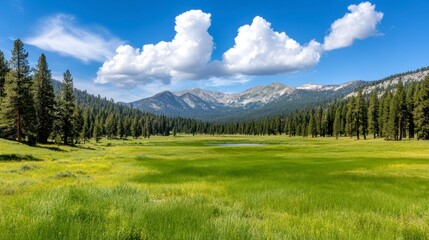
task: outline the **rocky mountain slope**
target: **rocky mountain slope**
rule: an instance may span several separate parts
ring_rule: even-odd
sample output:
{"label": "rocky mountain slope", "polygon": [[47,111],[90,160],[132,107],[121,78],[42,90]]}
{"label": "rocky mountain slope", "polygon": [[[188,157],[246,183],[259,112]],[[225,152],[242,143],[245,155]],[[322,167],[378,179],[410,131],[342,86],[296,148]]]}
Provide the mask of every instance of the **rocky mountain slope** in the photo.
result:
{"label": "rocky mountain slope", "polygon": [[339,98],[348,97],[354,95],[359,88],[363,88],[364,94],[369,93],[373,90],[382,91],[393,88],[401,79],[406,85],[414,81],[421,81],[429,72],[429,68],[424,68],[414,71],[393,75],[382,80],[369,82],[363,81],[352,81],[339,85],[325,85],[305,84],[299,87],[293,87],[279,83],[273,83],[269,85],[263,85],[252,88],[239,93],[230,94],[214,91],[210,91],[197,88],[176,92],[171,92],[167,91],[156,94],[155,96],[143,99],[127,104],[129,105],[154,114],[161,114],[169,116],[178,116],[194,118],[213,121],[221,121],[251,119],[259,118],[277,114],[283,114],[298,109],[323,103]]}

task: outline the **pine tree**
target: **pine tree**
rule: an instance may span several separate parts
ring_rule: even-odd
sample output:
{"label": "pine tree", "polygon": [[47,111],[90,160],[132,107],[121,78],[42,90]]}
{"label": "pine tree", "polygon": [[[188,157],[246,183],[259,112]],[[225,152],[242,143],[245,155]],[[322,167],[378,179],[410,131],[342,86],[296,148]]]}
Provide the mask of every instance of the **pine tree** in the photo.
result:
{"label": "pine tree", "polygon": [[416,99],[416,104],[414,112],[415,120],[415,125],[418,131],[418,138],[420,139],[429,140],[429,74],[424,80],[422,83]]}
{"label": "pine tree", "polygon": [[131,121],[130,117],[127,117],[124,121],[124,138],[127,139],[130,135],[131,137]]}
{"label": "pine tree", "polygon": [[334,134],[337,140],[338,140],[338,138],[341,133],[341,110],[339,107],[336,111],[335,115],[334,126]]}
{"label": "pine tree", "polygon": [[407,113],[406,110],[404,88],[401,80],[400,82],[399,80],[396,91],[393,97],[390,102],[389,116],[388,129],[389,139],[397,141],[402,139],[403,135],[405,134],[406,118]]}
{"label": "pine tree", "polygon": [[319,132],[319,135],[324,137],[328,135],[329,129],[329,112],[325,111],[322,115],[322,119],[321,132]]}
{"label": "pine tree", "polygon": [[52,131],[53,124],[54,118],[54,111],[55,97],[54,90],[52,84],[52,79],[50,70],[49,70],[45,55],[43,53],[39,59],[37,68],[36,72],[34,76],[34,94],[37,117],[37,137],[38,141],[42,143],[46,143]]}
{"label": "pine tree", "polygon": [[400,79],[397,86],[397,89],[395,95],[398,111],[398,140],[402,140],[403,137],[406,137],[406,133],[407,117],[408,113],[407,112],[406,99],[406,95],[405,95],[403,82]]}
{"label": "pine tree", "polygon": [[342,105],[341,116],[341,133],[345,135],[343,136],[347,136],[347,128],[346,124],[347,125],[346,121],[347,111],[347,105],[345,104]]}
{"label": "pine tree", "polygon": [[376,138],[379,133],[379,123],[378,125],[379,117],[379,104],[378,100],[377,93],[376,91],[372,91],[370,98],[369,106],[368,111],[368,125],[369,131],[373,133],[374,140]]}
{"label": "pine tree", "polygon": [[385,92],[380,98],[379,100],[378,115],[378,122],[379,136],[380,138],[384,137],[384,105],[385,97],[387,96]]}
{"label": "pine tree", "polygon": [[139,133],[139,129],[138,118],[136,117],[134,117],[131,123],[131,134],[133,138],[137,138],[141,135]]}
{"label": "pine tree", "polygon": [[6,74],[7,74],[9,70],[8,63],[4,57],[4,55],[2,51],[0,51],[0,101],[1,103],[1,99],[5,96],[5,88],[4,90],[5,82]]}
{"label": "pine tree", "polygon": [[144,124],[143,131],[144,137],[146,138],[150,138],[151,134],[151,127],[150,120],[151,119],[147,118]]}
{"label": "pine tree", "polygon": [[[2,51],[0,49],[0,108],[1,106],[2,99],[5,95],[5,93],[4,88],[6,75],[9,70],[7,61],[6,60]],[[2,130],[0,126],[0,137],[2,137]],[[1,114],[1,110],[0,112]]]}
{"label": "pine tree", "polygon": [[395,93],[395,95],[390,102],[389,114],[388,131],[388,139],[397,141],[399,138],[399,118],[400,110],[398,100]]}
{"label": "pine tree", "polygon": [[106,120],[105,126],[107,138],[110,139],[116,134],[116,127],[115,120],[113,112],[111,112],[108,116]]}
{"label": "pine tree", "polygon": [[417,136],[417,140],[419,140],[420,139],[419,128],[416,124],[417,120],[416,113],[417,109],[416,111],[417,104],[419,100],[420,92],[422,85],[423,84],[416,84],[416,88],[415,88],[413,100],[414,100],[414,108],[413,115],[414,129],[415,133],[414,131],[415,136]]}
{"label": "pine tree", "polygon": [[90,115],[88,111],[86,111],[83,118],[83,123],[82,130],[80,134],[80,138],[84,141],[84,145],[88,139],[90,139],[91,136],[90,131]]}
{"label": "pine tree", "polygon": [[316,128],[316,132],[315,137],[317,137],[317,134],[322,135],[323,127],[323,108],[320,106],[317,110],[316,114],[315,115],[317,116],[313,116],[317,127]]}
{"label": "pine tree", "polygon": [[101,119],[100,115],[97,115],[94,126],[94,130],[93,135],[96,141],[96,143],[99,143],[100,140],[102,135],[102,126]]}
{"label": "pine tree", "polygon": [[347,132],[350,137],[352,137],[355,130],[356,122],[356,110],[355,112],[356,104],[356,99],[355,97],[351,97],[348,103],[347,107],[346,120],[346,124]]}
{"label": "pine tree", "polygon": [[360,137],[360,133],[362,133],[364,137],[364,139],[366,139],[367,119],[367,115],[366,117],[367,112],[365,99],[363,98],[362,94],[362,90],[361,88],[358,92],[356,99],[355,110],[354,109],[355,115],[355,126],[356,136],[359,141]]}
{"label": "pine tree", "polygon": [[409,139],[414,138],[415,129],[414,120],[414,112],[415,104],[414,97],[416,88],[416,84],[414,83],[412,83],[409,88],[407,92],[406,100],[407,116],[407,121],[408,137],[411,138]]}
{"label": "pine tree", "polygon": [[2,99],[0,111],[0,126],[3,136],[21,141],[22,141],[26,136],[30,145],[35,144],[36,138],[36,131],[35,127],[37,123],[36,113],[32,88],[33,84],[30,74],[30,69],[27,58],[28,58],[28,54],[24,48],[24,43],[19,39],[14,41],[14,45],[10,62],[9,62],[11,69],[7,74],[5,80],[5,95]]}
{"label": "pine tree", "polygon": [[310,117],[308,127],[308,132],[311,134],[312,138],[316,137],[317,135],[317,125],[316,121],[314,117],[314,113],[310,113]]}
{"label": "pine tree", "polygon": [[117,133],[116,134],[119,138],[120,139],[124,139],[125,132],[124,127],[123,121],[121,117],[118,117],[116,131],[117,129]]}
{"label": "pine tree", "polygon": [[73,114],[72,118],[73,118],[72,126],[73,124],[73,135],[75,139],[75,143],[79,143],[81,138],[82,139],[82,135],[81,135],[84,123],[84,119],[82,115],[82,111],[81,111],[77,102],[76,100]]}
{"label": "pine tree", "polygon": [[[143,117],[141,117],[138,122],[138,135],[141,136],[143,135],[143,131],[145,122]],[[162,127],[161,125],[160,125],[158,129],[159,129],[160,132]]]}
{"label": "pine tree", "polygon": [[390,109],[391,102],[392,96],[390,92],[391,91],[386,90],[384,97],[383,104],[383,116],[382,114],[383,120],[382,119],[383,125],[383,134],[385,139],[388,140],[391,138],[389,129]]}
{"label": "pine tree", "polygon": [[73,114],[75,106],[75,98],[73,92],[73,79],[69,70],[67,70],[63,75],[63,82],[60,100],[59,105],[59,125],[62,131],[62,135],[64,144],[66,145],[73,142],[74,133],[73,128]]}

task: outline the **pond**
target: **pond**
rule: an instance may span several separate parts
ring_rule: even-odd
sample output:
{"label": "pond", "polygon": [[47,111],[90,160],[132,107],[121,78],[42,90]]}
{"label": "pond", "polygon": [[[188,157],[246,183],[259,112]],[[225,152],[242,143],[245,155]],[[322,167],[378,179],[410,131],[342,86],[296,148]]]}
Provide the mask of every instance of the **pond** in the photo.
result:
{"label": "pond", "polygon": [[208,144],[211,146],[215,146],[232,147],[250,147],[261,146],[265,146],[266,144],[249,143],[225,143],[221,144]]}

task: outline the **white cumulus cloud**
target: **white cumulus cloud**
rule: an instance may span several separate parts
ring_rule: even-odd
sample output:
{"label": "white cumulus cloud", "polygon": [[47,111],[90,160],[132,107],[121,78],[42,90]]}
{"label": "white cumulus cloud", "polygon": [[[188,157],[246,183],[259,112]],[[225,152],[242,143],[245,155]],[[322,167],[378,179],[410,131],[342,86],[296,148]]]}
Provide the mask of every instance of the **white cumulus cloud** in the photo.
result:
{"label": "white cumulus cloud", "polygon": [[313,40],[305,46],[301,45],[283,32],[280,33],[275,31],[271,28],[271,24],[261,17],[256,16],[251,25],[245,25],[239,28],[234,47],[225,52],[223,56],[223,62],[227,70],[236,74],[253,75],[268,75],[289,72],[310,67],[315,65],[319,62],[321,54],[321,45],[317,42]]}
{"label": "white cumulus cloud", "polygon": [[326,36],[324,40],[324,49],[328,51],[349,46],[357,39],[363,39],[373,35],[376,33],[377,25],[383,18],[383,13],[375,11],[375,6],[369,2],[364,2],[357,5],[352,5],[348,6],[349,13],[345,14],[345,16],[336,20],[331,26],[330,34]]}
{"label": "white cumulus cloud", "polygon": [[168,42],[162,41],[156,44],[146,44],[141,49],[126,45],[121,45],[116,50],[116,54],[105,62],[99,69],[96,79],[96,83],[112,83],[124,86],[135,85],[147,85],[155,82],[169,84],[172,80],[177,81],[188,79],[198,80],[204,79],[216,86],[227,85],[227,78],[236,83],[248,80],[240,76],[252,76],[271,75],[292,72],[312,67],[318,64],[324,52],[351,45],[357,39],[363,39],[373,35],[377,32],[377,26],[383,17],[383,13],[375,11],[375,5],[368,2],[364,2],[358,5],[349,5],[347,14],[333,23],[329,32],[324,38],[324,43],[322,44],[313,39],[304,44],[299,43],[285,33],[275,31],[267,20],[259,16],[255,17],[250,25],[241,26],[238,30],[234,46],[224,53],[221,60],[210,60],[214,47],[213,38],[208,32],[211,22],[211,15],[200,10],[190,10],[176,17],[175,35],[174,39]]}
{"label": "white cumulus cloud", "polygon": [[60,54],[74,57],[85,62],[94,61],[102,62],[113,56],[114,52],[112,50],[121,44],[120,40],[114,37],[103,29],[97,29],[95,28],[87,29],[77,26],[73,16],[61,14],[56,15],[45,19],[44,20],[37,29],[37,35],[23,40],[28,44],[35,46],[44,50],[60,53]]}
{"label": "white cumulus cloud", "polygon": [[207,65],[210,60],[213,48],[213,39],[207,31],[211,24],[211,15],[198,10],[190,10],[176,17],[176,24],[175,28],[176,34],[173,40],[169,42],[162,41],[156,44],[148,44],[143,46],[142,49],[136,49],[128,45],[122,45],[116,49],[116,55],[102,65],[97,74],[96,83],[102,83],[113,82],[117,84],[147,84],[157,80],[167,84],[173,79],[199,79],[203,77],[207,68]]}

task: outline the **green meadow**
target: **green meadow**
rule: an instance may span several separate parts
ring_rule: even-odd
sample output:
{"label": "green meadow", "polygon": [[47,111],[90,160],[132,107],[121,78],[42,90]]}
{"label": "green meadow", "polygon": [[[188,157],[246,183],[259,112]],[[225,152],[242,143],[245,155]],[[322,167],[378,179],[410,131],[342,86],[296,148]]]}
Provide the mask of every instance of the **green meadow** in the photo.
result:
{"label": "green meadow", "polygon": [[[180,136],[176,137],[153,137],[149,139],[103,140],[97,144],[93,141],[76,147],[45,145],[30,147],[16,142],[0,139],[0,239],[362,239],[429,239],[429,142],[419,141],[388,142],[380,139],[360,141],[343,137],[337,141],[332,138],[290,138],[286,136]],[[222,146],[223,143],[241,143],[264,144],[259,146]]]}

